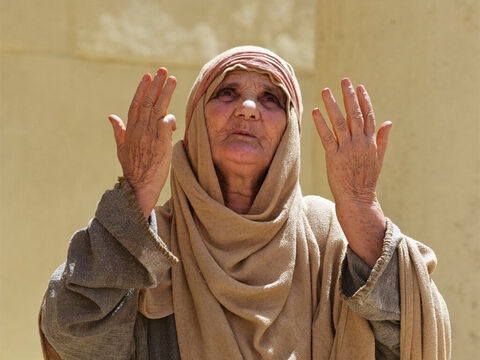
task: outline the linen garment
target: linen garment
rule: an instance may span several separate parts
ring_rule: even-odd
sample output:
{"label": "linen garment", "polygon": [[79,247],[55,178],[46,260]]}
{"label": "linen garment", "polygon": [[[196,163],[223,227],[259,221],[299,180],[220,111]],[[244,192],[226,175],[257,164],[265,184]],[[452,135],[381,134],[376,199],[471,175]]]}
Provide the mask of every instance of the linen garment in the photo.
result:
{"label": "linen garment", "polygon": [[[152,212],[150,225],[146,231],[139,219],[139,210],[135,202],[130,199],[132,191],[125,192],[118,183],[114,189],[106,192],[99,203],[95,216],[86,228],[76,232],[71,240],[67,259],[53,274],[42,306],[41,331],[46,359],[57,359],[54,348],[62,355],[62,359],[180,359],[173,315],[154,320],[147,318],[137,311],[139,289],[153,286],[152,283],[162,282],[163,277],[170,272],[171,263],[162,255],[152,241],[153,235],[157,233],[156,212]],[[369,279],[370,269],[348,248],[342,272],[345,295],[355,294],[348,300],[350,305],[362,301],[369,313],[364,315],[381,321],[369,321],[373,328],[378,323],[393,327],[399,323],[400,317],[397,265],[395,257],[388,261],[388,255],[378,277]],[[328,221],[335,221],[333,204],[318,197],[307,197],[307,204],[314,203],[329,214]],[[395,225],[390,242],[387,238],[384,254],[392,254],[396,244],[403,236]],[[399,328],[375,335],[378,348],[391,337],[399,336]],[[166,287],[159,299],[171,304],[171,291]],[[399,358],[395,355],[399,349],[383,352],[379,358]],[[372,285],[366,296],[357,299],[365,287],[366,282]],[[142,249],[138,258],[133,254],[137,248]],[[53,345],[54,349],[48,345],[43,333]],[[331,223],[325,223],[325,227],[331,227]],[[68,270],[73,268],[75,275]],[[79,312],[85,316],[79,318]]]}
{"label": "linen garment", "polygon": [[[392,243],[394,227],[388,222],[382,255],[373,268],[365,284],[350,298],[341,295],[339,280],[348,243],[336,219],[333,204],[317,197],[303,197],[299,184],[301,95],[292,68],[276,55],[261,48],[243,47],[230,50],[216,57],[203,68],[192,90],[187,111],[187,126],[185,141],[177,144],[173,153],[171,183],[172,199],[157,210],[158,234],[148,226],[125,180],[119,182],[137,216],[119,222],[118,211],[108,211],[99,206],[95,219],[80,236],[81,240],[71,241],[66,267],[59,270],[47,293],[42,314],[42,328],[49,341],[62,358],[75,358],[87,338],[92,358],[119,358],[114,356],[147,358],[139,341],[149,335],[142,334],[141,320],[137,319],[137,309],[147,319],[174,319],[179,354],[182,359],[374,359],[376,354],[374,321],[385,321],[385,316],[378,316],[378,306],[370,310],[368,298],[374,296],[372,289],[391,259],[395,247]],[[240,215],[226,208],[212,159],[203,108],[218,85],[229,71],[239,69],[267,74],[287,95],[287,125],[261,187],[248,214]],[[403,358],[449,358],[449,312],[430,278],[436,261],[431,250],[404,236],[398,246],[398,265],[401,306],[400,351]],[[104,231],[112,236],[104,243],[92,240],[91,234]],[[148,234],[149,243],[131,242],[139,231]],[[387,300],[379,309],[390,311]],[[135,265],[144,271],[129,271]],[[90,252],[90,257],[75,257]],[[113,241],[121,244],[115,251]]]}

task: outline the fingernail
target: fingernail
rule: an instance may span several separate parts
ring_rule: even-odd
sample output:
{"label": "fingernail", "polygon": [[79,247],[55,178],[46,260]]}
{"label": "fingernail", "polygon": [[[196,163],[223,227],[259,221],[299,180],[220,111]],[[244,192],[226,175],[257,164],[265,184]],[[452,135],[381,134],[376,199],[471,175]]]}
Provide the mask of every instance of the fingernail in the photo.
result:
{"label": "fingernail", "polygon": [[322,91],[322,94],[324,98],[332,99],[333,97],[333,95],[330,89],[328,88],[327,88]]}
{"label": "fingernail", "polygon": [[157,70],[157,74],[162,75],[166,74],[167,72],[166,68],[162,67]]}

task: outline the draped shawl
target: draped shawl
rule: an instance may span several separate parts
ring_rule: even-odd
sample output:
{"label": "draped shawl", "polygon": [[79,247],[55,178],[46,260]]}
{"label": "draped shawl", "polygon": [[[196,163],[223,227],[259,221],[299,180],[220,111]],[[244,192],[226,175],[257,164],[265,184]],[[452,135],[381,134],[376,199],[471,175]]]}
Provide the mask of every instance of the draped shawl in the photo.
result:
{"label": "draped shawl", "polygon": [[[291,66],[271,51],[256,47],[238,47],[222,53],[204,66],[191,91],[186,112],[186,129],[184,141],[176,144],[173,153],[171,179],[171,199],[156,211],[160,236],[180,262],[171,268],[171,274],[158,275],[163,279],[156,288],[140,290],[139,311],[149,318],[161,318],[174,313],[181,359],[375,359],[374,337],[367,321],[352,311],[340,294],[339,278],[346,247],[346,240],[336,219],[333,204],[318,197],[304,199],[298,182],[300,163],[300,123],[302,111],[300,90]],[[248,214],[238,214],[226,207],[212,159],[203,108],[227,72],[238,68],[267,74],[287,95],[287,125],[264,180]],[[400,282],[402,310],[401,349],[403,358],[410,358],[422,354],[425,359],[447,358],[449,351],[449,330],[445,323],[446,307],[429,276],[435,265],[431,252],[420,253],[418,243],[405,237],[399,245]],[[375,279],[378,261],[369,280]]]}

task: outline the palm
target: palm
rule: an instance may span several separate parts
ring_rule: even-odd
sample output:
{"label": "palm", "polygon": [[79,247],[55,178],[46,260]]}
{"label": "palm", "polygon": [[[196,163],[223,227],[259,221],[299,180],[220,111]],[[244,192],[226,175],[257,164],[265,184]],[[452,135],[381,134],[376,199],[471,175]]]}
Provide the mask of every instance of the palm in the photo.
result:
{"label": "palm", "polygon": [[123,174],[134,190],[137,200],[147,218],[155,205],[167,178],[172,156],[172,132],[176,127],[175,117],[171,114],[167,115],[167,111],[177,80],[171,76],[167,78],[167,69],[160,68],[152,81],[150,74],[144,75],[138,87],[129,109],[128,116],[128,122],[126,127],[121,119],[115,115],[110,115],[109,119],[113,126],[117,148],[117,154],[123,170]]}

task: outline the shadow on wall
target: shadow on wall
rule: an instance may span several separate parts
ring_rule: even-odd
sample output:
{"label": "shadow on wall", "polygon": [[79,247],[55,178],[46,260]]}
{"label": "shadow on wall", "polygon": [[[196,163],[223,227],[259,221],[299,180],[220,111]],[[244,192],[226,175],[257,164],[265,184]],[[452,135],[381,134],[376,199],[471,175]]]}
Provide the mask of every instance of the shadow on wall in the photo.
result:
{"label": "shadow on wall", "polygon": [[[204,63],[223,50],[238,45],[251,44],[267,46],[280,54],[300,68],[313,68],[314,56],[313,48],[315,28],[314,24],[315,0],[277,0],[257,2],[221,2],[213,0],[198,2],[189,2],[188,8],[182,3],[175,4],[170,1],[144,1],[141,7],[136,1],[110,1],[101,2],[86,2],[95,10],[90,13],[86,11],[79,12],[77,19],[78,24],[76,28],[77,50],[84,55],[109,57],[114,58],[122,57],[167,59],[180,64],[199,64]],[[93,12],[99,16],[92,16]],[[85,6],[83,1],[80,6]]]}

